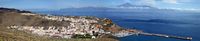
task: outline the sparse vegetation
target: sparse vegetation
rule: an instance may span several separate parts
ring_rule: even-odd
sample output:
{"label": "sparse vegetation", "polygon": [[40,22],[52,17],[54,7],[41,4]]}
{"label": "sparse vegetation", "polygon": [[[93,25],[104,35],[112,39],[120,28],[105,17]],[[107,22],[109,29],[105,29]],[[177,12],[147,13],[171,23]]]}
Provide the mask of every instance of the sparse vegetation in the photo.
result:
{"label": "sparse vegetation", "polygon": [[79,35],[77,34],[73,36],[73,38],[77,38],[78,40],[78,38],[87,39],[91,39],[92,37],[92,36],[88,34],[84,35]]}
{"label": "sparse vegetation", "polygon": [[87,38],[74,38],[70,39],[60,38],[53,38],[47,37],[43,36],[45,37],[39,36],[38,36],[31,34],[21,31],[11,29],[7,29],[7,28],[1,26],[0,29],[1,27],[0,32],[0,41],[118,41],[118,40],[110,38],[99,38],[95,39]]}
{"label": "sparse vegetation", "polygon": [[20,13],[31,13],[28,11],[22,11],[15,9],[0,8],[0,41],[118,41],[118,40],[111,38],[106,38],[108,37],[102,38],[98,38],[94,39],[88,38],[87,37],[92,37],[90,36],[86,36],[86,37],[84,36],[78,36],[81,37],[85,37],[83,38],[74,38],[70,39],[60,38],[53,38],[45,36],[40,36],[25,32],[26,31],[22,31],[14,29],[9,29],[5,27],[13,25],[20,25],[22,26],[27,25],[38,26],[42,26],[46,25],[44,26],[55,25],[57,26],[64,25],[63,22],[55,21],[50,21],[43,19],[33,16],[26,16],[18,14]]}

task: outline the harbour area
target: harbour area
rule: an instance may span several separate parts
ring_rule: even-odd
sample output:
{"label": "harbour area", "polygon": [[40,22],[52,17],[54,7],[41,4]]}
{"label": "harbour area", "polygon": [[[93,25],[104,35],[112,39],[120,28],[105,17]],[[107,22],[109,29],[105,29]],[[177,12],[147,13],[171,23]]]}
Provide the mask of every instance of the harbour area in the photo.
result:
{"label": "harbour area", "polygon": [[149,33],[142,33],[144,32],[138,34],[142,35],[153,36],[163,37],[168,38],[172,38],[184,40],[192,40],[192,37],[187,37],[175,36],[167,35],[163,34],[159,34]]}

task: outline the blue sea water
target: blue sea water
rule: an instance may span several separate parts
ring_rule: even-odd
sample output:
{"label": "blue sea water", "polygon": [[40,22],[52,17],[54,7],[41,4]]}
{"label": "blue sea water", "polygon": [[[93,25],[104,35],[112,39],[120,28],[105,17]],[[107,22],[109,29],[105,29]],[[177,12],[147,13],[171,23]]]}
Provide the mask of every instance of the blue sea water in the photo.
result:
{"label": "blue sea water", "polygon": [[[122,27],[126,28],[135,29],[143,30],[145,32],[152,33],[165,34],[169,35],[184,36],[189,36],[193,37],[193,40],[190,41],[200,41],[200,13],[168,13],[156,12],[158,13],[154,12],[153,13],[149,12],[72,12],[66,13],[68,12],[63,13],[53,12],[55,13],[50,12],[52,13],[42,13],[45,14],[62,15],[66,15],[81,16],[94,16],[102,18],[108,18],[112,20],[113,20],[113,22],[121,26]],[[118,39],[121,41],[187,41],[189,40],[184,40],[169,38],[158,37],[152,36],[145,36],[141,35],[137,36],[135,35],[131,35],[133,36],[122,37]],[[38,12],[41,13],[43,12]]]}

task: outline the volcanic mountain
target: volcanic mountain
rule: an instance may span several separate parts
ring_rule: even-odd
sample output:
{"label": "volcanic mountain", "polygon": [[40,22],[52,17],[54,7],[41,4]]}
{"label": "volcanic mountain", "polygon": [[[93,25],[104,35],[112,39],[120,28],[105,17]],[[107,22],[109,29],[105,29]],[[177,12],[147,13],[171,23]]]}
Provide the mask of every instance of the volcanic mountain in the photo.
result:
{"label": "volcanic mountain", "polygon": [[134,5],[130,3],[126,3],[119,5],[117,7],[124,8],[128,8],[141,9],[156,9],[158,8],[146,5]]}

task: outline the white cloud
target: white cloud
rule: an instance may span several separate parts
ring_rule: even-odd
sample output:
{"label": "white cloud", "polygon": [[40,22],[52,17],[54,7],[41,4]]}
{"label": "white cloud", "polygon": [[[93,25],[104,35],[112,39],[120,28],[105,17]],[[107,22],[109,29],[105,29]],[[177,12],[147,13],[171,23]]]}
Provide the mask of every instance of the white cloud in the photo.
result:
{"label": "white cloud", "polygon": [[170,8],[168,9],[180,10],[184,10],[195,11],[199,11],[200,9],[190,8]]}
{"label": "white cloud", "polygon": [[155,0],[141,0],[137,2],[139,3],[137,4],[146,5],[155,5],[156,4]]}
{"label": "white cloud", "polygon": [[184,3],[191,2],[191,0],[162,0],[162,2],[172,4],[179,4]]}
{"label": "white cloud", "polygon": [[134,3],[136,5],[151,5],[151,6],[156,4],[156,0],[125,0],[125,2],[132,3]]}
{"label": "white cloud", "polygon": [[178,0],[162,0],[163,2],[173,4],[179,4]]}
{"label": "white cloud", "polygon": [[170,4],[178,4],[182,3],[191,2],[191,0],[125,0],[125,2],[127,2],[131,3],[131,2],[138,5],[156,5],[157,3],[158,2]]}
{"label": "white cloud", "polygon": [[157,3],[158,2],[170,4],[178,4],[190,2],[193,0],[124,0],[124,2],[133,3],[139,5],[156,5]]}
{"label": "white cloud", "polygon": [[194,1],[196,0],[176,0],[180,2],[178,3],[185,3]]}

